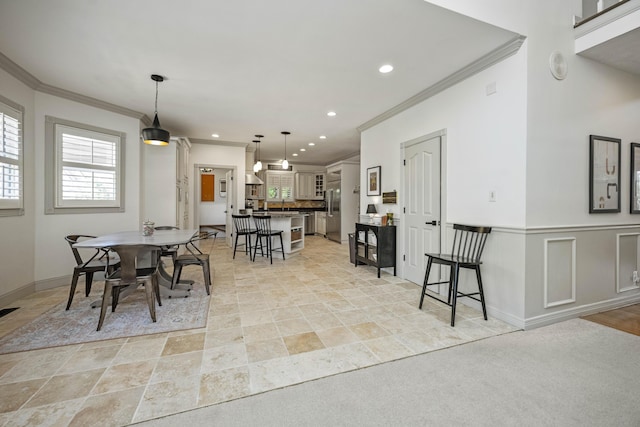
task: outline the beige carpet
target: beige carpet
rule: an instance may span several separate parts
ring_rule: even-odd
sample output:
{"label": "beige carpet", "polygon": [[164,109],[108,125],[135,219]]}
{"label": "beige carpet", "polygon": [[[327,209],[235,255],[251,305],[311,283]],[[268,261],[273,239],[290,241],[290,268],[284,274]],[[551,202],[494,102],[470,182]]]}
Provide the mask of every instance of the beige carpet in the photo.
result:
{"label": "beige carpet", "polygon": [[140,426],[164,427],[180,425],[205,426],[317,427],[322,426],[479,426],[496,427],[529,426],[533,427],[640,426],[640,408],[638,401],[640,366],[637,355],[640,344],[639,337],[583,320],[575,319],[530,331],[519,331],[373,366],[207,407],[141,423]]}
{"label": "beige carpet", "polygon": [[131,295],[120,300],[115,312],[108,311],[101,331],[96,331],[100,312],[99,308],[91,309],[91,302],[101,299],[101,284],[96,282],[88,299],[77,292],[70,310],[66,311],[66,300],[55,306],[34,320],[0,339],[0,354],[111,339],[145,335],[205,327],[207,319],[210,298],[206,293],[203,286],[196,284],[189,298],[164,298],[162,307],[156,306],[157,323],[152,323],[143,289],[139,289]]}

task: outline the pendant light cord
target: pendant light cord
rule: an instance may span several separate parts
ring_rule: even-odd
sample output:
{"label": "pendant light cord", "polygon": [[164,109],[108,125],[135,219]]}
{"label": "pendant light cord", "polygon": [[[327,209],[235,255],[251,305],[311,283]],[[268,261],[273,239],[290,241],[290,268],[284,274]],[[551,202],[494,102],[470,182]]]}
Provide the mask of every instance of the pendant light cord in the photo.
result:
{"label": "pendant light cord", "polygon": [[154,114],[157,114],[157,109],[158,93],[158,82],[156,79],[156,87],[155,104],[155,109]]}

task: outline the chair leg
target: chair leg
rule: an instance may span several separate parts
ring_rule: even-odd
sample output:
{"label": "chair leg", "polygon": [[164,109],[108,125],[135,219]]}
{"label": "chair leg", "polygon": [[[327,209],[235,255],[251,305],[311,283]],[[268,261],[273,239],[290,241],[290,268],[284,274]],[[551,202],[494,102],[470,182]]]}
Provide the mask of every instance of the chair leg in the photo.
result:
{"label": "chair leg", "polygon": [[257,254],[258,247],[259,245],[262,253],[262,239],[261,237],[257,235],[256,240],[256,242],[252,259],[255,263],[255,259]]}
{"label": "chair leg", "polygon": [[451,304],[452,309],[451,316],[451,326],[454,327],[455,323],[456,306],[457,300],[458,287],[459,269],[459,264],[455,264],[452,268],[453,280],[452,303]]}
{"label": "chair leg", "polygon": [[158,274],[157,272],[152,276],[153,280],[153,286],[155,295],[159,306],[162,306],[160,291],[159,286]]}
{"label": "chair leg", "polygon": [[75,269],[73,274],[68,301],[66,308],[66,310],[69,310],[71,303],[72,303],[80,273],[76,270]]}
{"label": "chair leg", "polygon": [[266,237],[267,243],[267,256],[271,257],[270,258],[270,263],[273,264],[273,236],[268,236]]}
{"label": "chair leg", "polygon": [[85,296],[88,297],[90,293],[92,285],[93,275],[95,273],[91,272],[87,272],[85,275]]}
{"label": "chair leg", "polygon": [[281,249],[283,257],[283,262],[285,259],[285,254],[284,250],[283,241],[282,233],[280,233],[279,236],[280,237]]}
{"label": "chair leg", "polygon": [[174,269],[172,279],[171,289],[174,289],[177,284],[178,284],[181,274],[182,269],[182,265],[183,264],[179,263],[174,266]]}
{"label": "chair leg", "polygon": [[114,312],[116,308],[119,301],[120,288],[121,287],[117,286],[116,287],[112,289],[112,312]]}
{"label": "chair leg", "polygon": [[207,261],[202,262],[202,265],[204,277],[205,286],[207,294],[208,295],[210,295],[211,280],[210,273],[210,267],[209,260],[205,260]]}
{"label": "chair leg", "polygon": [[236,252],[237,248],[238,238],[239,236],[237,232],[236,233],[235,237],[234,246],[233,259],[235,259]]}
{"label": "chair leg", "polygon": [[153,279],[150,278],[144,281],[145,294],[150,313],[153,322],[156,322],[156,317],[155,306],[153,286]]}
{"label": "chair leg", "polygon": [[476,266],[475,270],[476,270],[477,279],[481,301],[483,311],[484,319],[488,321],[487,315],[485,301],[482,282],[480,270],[480,266]]}
{"label": "chair leg", "polygon": [[102,300],[101,309],[97,331],[100,331],[103,325],[108,305],[109,305],[109,299],[112,293],[112,283],[109,281],[105,281],[104,291]]}
{"label": "chair leg", "polygon": [[451,304],[453,288],[453,266],[450,266],[450,270],[449,285],[447,303],[450,304]]}
{"label": "chair leg", "polygon": [[427,287],[429,274],[430,274],[430,270],[432,265],[432,259],[433,258],[429,257],[425,274],[421,297],[419,305],[419,309],[421,309],[423,304],[424,298],[426,294]]}

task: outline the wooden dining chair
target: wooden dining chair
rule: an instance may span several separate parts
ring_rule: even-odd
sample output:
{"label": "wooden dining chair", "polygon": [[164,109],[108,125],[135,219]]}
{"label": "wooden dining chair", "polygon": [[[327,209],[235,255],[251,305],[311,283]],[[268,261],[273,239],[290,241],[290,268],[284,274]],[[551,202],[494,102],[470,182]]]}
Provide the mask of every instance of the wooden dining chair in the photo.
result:
{"label": "wooden dining chair", "polygon": [[73,246],[76,242],[97,237],[89,235],[69,235],[64,238],[69,244],[77,265],[74,268],[66,310],[69,310],[72,303],[80,275],[85,274],[85,296],[89,296],[91,290],[94,273],[103,272],[107,275],[112,273],[120,266],[118,257],[105,249],[90,249],[90,256],[87,256],[86,252],[80,253],[82,252]]}
{"label": "wooden dining chair", "polygon": [[156,323],[156,312],[155,308],[154,293],[159,305],[163,305],[161,303],[157,273],[159,262],[154,260],[153,266],[145,268],[137,268],[137,261],[139,257],[146,253],[157,253],[158,249],[157,246],[136,244],[134,245],[114,245],[110,249],[116,252],[120,259],[120,268],[106,278],[97,332],[101,330],[110,301],[111,299],[112,312],[114,312],[117,305],[120,291],[121,288],[129,286],[136,287],[141,284],[145,287],[146,300],[152,321]]}
{"label": "wooden dining chair", "polygon": [[[486,308],[480,268],[482,255],[488,235],[491,231],[491,227],[481,227],[458,224],[454,224],[453,228],[455,232],[451,253],[425,253],[428,259],[419,307],[421,310],[425,295],[451,306],[451,326],[455,326],[456,305],[458,297],[467,297],[480,302],[485,320],[487,320]],[[458,291],[459,273],[460,268],[475,269],[479,292],[465,293]],[[429,276],[433,263],[450,267],[449,281],[443,281],[428,283]],[[448,296],[446,302],[436,296],[427,293],[427,286],[449,283]]]}

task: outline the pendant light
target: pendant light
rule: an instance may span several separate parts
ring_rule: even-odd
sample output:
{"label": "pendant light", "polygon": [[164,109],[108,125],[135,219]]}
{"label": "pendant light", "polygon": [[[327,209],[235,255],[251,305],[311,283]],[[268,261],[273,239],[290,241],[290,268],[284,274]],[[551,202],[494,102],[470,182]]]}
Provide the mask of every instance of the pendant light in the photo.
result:
{"label": "pendant light", "polygon": [[142,136],[145,144],[164,146],[169,145],[169,140],[170,136],[169,132],[160,127],[157,110],[158,88],[158,83],[163,82],[164,78],[156,74],[151,75],[151,79],[156,82],[155,112],[155,115],[152,127],[143,129]]}
{"label": "pendant light", "polygon": [[260,156],[260,146],[261,140],[259,140],[265,136],[263,135],[255,135],[255,137],[259,139],[257,140],[252,141],[256,143],[257,156],[257,160],[255,164],[254,165],[254,172],[258,172],[262,170],[263,168],[262,161],[261,163]]}
{"label": "pendant light", "polygon": [[283,134],[285,139],[284,142],[285,142],[284,147],[284,159],[282,163],[282,169],[288,169],[289,167],[289,163],[286,158],[286,151],[287,153],[286,145],[287,135],[290,135],[290,132],[286,131],[282,131],[281,134]]}

